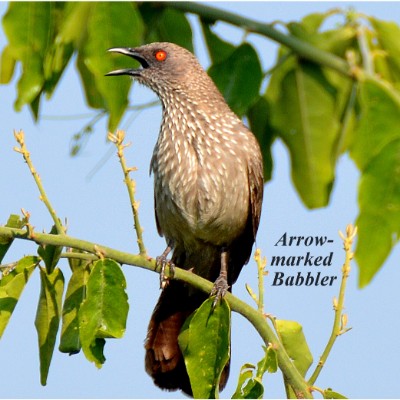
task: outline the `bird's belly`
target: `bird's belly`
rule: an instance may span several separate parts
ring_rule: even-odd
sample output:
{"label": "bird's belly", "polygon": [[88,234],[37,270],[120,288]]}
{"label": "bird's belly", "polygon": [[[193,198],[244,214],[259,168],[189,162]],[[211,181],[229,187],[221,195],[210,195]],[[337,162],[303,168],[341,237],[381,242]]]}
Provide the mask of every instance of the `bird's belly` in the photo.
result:
{"label": "bird's belly", "polygon": [[184,183],[175,184],[173,179],[163,182],[156,178],[155,182],[156,212],[159,225],[165,236],[175,242],[184,242],[203,241],[218,246],[226,245],[230,243],[241,234],[247,221],[249,206],[249,199],[247,181],[246,177],[240,176],[236,175],[225,179],[210,178],[210,175],[204,176],[199,176],[193,181],[188,180]]}

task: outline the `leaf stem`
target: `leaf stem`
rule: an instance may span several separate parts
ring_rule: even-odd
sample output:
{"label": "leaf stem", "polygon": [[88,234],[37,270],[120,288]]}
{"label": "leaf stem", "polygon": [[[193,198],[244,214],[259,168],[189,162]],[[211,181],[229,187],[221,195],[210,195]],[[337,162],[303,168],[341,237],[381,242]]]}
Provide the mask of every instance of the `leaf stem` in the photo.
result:
{"label": "leaf stem", "polygon": [[339,157],[341,153],[342,149],[346,136],[347,131],[349,127],[351,120],[352,113],[354,109],[356,101],[358,83],[359,82],[355,81],[350,82],[351,86],[349,95],[346,104],[344,111],[341,118],[341,127],[339,133],[338,138],[335,145],[335,150],[332,152],[335,158],[332,162],[336,163],[336,161]]}
{"label": "leaf stem", "polygon": [[335,55],[320,49],[291,35],[285,34],[274,28],[273,24],[265,24],[233,13],[208,6],[202,3],[190,2],[182,2],[167,1],[163,2],[158,2],[156,6],[163,7],[169,7],[180,10],[184,12],[197,14],[199,16],[214,21],[223,21],[241,28],[247,31],[260,34],[269,38],[291,49],[300,56],[306,59],[331,68],[339,72],[344,75],[352,77],[352,73],[346,61]]}
{"label": "leaf stem", "polygon": [[14,131],[14,136],[16,140],[20,147],[14,147],[14,150],[22,155],[32,175],[39,190],[40,194],[40,200],[44,203],[52,218],[57,231],[61,235],[65,234],[65,230],[60,221],[45,192],[44,187],[42,183],[39,175],[34,167],[25,143],[24,133],[21,129],[20,132]]}
{"label": "leaf stem", "polygon": [[124,177],[124,182],[127,188],[131,205],[133,215],[134,223],[134,228],[136,232],[139,251],[141,256],[146,256],[147,252],[144,243],[142,234],[143,230],[140,223],[138,210],[139,204],[135,199],[135,181],[130,178],[129,173],[136,170],[134,167],[128,168],[124,154],[124,149],[130,145],[130,143],[126,144],[123,143],[125,138],[125,132],[121,130],[117,130],[116,134],[108,133],[108,139],[116,145],[117,149],[117,154],[123,171]]}
{"label": "leaf stem", "polygon": [[256,249],[254,257],[258,268],[258,293],[259,291],[258,300],[258,310],[263,316],[264,314],[264,276],[267,274],[264,270],[266,266],[266,257],[262,258],[261,255],[261,251],[260,249]]}
{"label": "leaf stem", "polygon": [[347,281],[351,268],[350,264],[354,254],[351,250],[352,244],[357,233],[357,227],[353,227],[350,223],[346,228],[346,236],[339,232],[340,237],[343,238],[345,254],[345,261],[342,267],[342,276],[338,299],[335,298],[333,302],[335,314],[332,331],[330,337],[323,353],[313,373],[308,381],[309,386],[313,386],[323,367],[338,336],[339,336],[351,329],[346,327],[347,323],[347,315],[342,313],[344,306],[344,300]]}
{"label": "leaf stem", "polygon": [[[95,255],[101,254],[102,256],[110,258],[121,264],[132,265],[154,271],[160,272],[160,267],[156,267],[156,261],[150,257],[141,255],[135,255],[116,250],[111,248],[75,238],[67,235],[57,235],[32,232],[31,230],[12,228],[0,226],[0,238],[11,239],[23,239],[33,241],[37,243],[64,246],[85,251]],[[267,346],[270,345],[276,350],[279,367],[296,394],[297,398],[312,398],[308,385],[294,365],[277,337],[260,312],[228,292],[225,297],[233,311],[237,312],[245,317],[256,329]],[[189,271],[175,267],[174,272],[174,279],[182,280],[205,292],[210,293],[213,287],[213,283]],[[83,257],[80,253],[76,257]],[[167,269],[166,274],[170,274]]]}
{"label": "leaf stem", "polygon": [[374,73],[374,69],[373,58],[371,54],[366,36],[366,32],[367,28],[366,27],[358,26],[357,31],[357,37],[360,50],[362,57],[362,59],[363,67],[366,73],[371,75]]}

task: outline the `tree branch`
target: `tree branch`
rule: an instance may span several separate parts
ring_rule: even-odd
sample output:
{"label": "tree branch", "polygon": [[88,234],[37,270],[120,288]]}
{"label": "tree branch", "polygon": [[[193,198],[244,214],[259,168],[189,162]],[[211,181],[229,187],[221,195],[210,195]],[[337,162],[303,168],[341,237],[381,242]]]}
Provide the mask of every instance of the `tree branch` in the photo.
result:
{"label": "tree branch", "polygon": [[[82,240],[66,235],[58,235],[32,232],[25,229],[19,229],[0,226],[0,238],[8,240],[19,239],[33,241],[39,244],[53,245],[73,248],[88,252],[92,254],[110,258],[121,264],[131,265],[159,272],[160,268],[156,268],[156,264],[153,258],[139,255],[135,255],[116,250],[105,246]],[[290,385],[292,386],[298,397],[305,398],[312,398],[309,388],[305,380],[298,371],[292,362],[282,345],[262,314],[241,300],[229,293],[225,296],[232,310],[242,315],[253,325],[260,335],[266,345],[270,344],[275,349],[277,354],[279,367]],[[174,279],[182,280],[207,293],[211,292],[213,283],[189,271],[176,267],[174,268]],[[167,275],[171,272],[167,270]]]}
{"label": "tree branch", "polygon": [[30,157],[30,154],[26,146],[24,137],[24,133],[21,129],[19,132],[14,131],[14,136],[20,147],[14,147],[14,150],[22,155],[32,175],[40,193],[40,200],[44,203],[52,218],[58,234],[64,234],[65,230],[60,221],[52,205],[51,204],[45,191],[39,175],[34,167]]}
{"label": "tree branch", "polygon": [[138,208],[139,210],[139,203],[135,199],[136,183],[130,178],[129,174],[137,169],[134,167],[128,168],[124,154],[124,149],[130,145],[130,143],[126,144],[123,143],[125,138],[125,132],[122,130],[118,130],[115,134],[109,132],[108,137],[109,140],[114,143],[117,149],[117,154],[120,161],[121,166],[124,176],[124,182],[127,188],[128,193],[130,201],[132,211],[134,223],[134,228],[136,232],[139,251],[141,256],[146,256],[147,254],[142,234],[143,232],[140,222]]}
{"label": "tree branch", "polygon": [[241,28],[253,33],[261,34],[291,49],[300,56],[311,61],[331,68],[349,77],[352,77],[352,72],[347,62],[338,56],[322,50],[314,46],[291,35],[284,34],[276,29],[270,24],[263,23],[226,11],[205,5],[201,3],[191,2],[182,2],[166,1],[157,3],[158,7],[169,7],[189,13],[192,13],[212,21],[223,21]]}
{"label": "tree branch", "polygon": [[350,264],[353,257],[353,253],[351,248],[358,229],[351,224],[346,227],[346,237],[340,231],[339,234],[343,240],[345,253],[345,261],[342,267],[342,277],[338,299],[334,298],[334,307],[335,315],[331,334],[324,351],[312,375],[308,381],[309,385],[313,385],[321,372],[323,367],[338,336],[339,336],[351,329],[346,327],[347,323],[347,315],[342,313],[344,308],[344,299],[347,281],[351,269]]}

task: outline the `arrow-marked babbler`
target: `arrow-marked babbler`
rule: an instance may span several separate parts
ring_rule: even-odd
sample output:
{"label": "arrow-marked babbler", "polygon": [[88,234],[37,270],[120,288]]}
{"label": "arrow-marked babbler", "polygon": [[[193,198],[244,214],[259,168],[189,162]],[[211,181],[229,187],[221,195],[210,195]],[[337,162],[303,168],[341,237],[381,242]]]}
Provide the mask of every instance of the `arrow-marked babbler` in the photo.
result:
{"label": "arrow-marked babbler", "polygon": [[[160,42],[133,48],[113,48],[108,51],[124,54],[138,61],[142,66],[137,69],[122,69],[111,72],[106,75],[128,75],[153,90],[161,100],[163,110],[161,128],[151,161],[151,171],[154,175],[155,216],[159,234],[166,238],[167,248],[157,262],[165,266],[168,252],[173,251],[171,261],[175,266],[187,269],[215,283],[213,293],[220,299],[237,279],[244,264],[248,262],[259,224],[263,193],[263,168],[262,157],[258,143],[255,137],[231,110],[213,82],[191,52],[172,43]],[[145,365],[148,372],[159,387],[170,390],[181,389],[191,396],[192,390],[177,339],[184,321],[208,296],[182,281],[172,280],[164,288],[150,320],[145,346],[146,350]],[[221,376],[221,390],[225,385],[229,372],[229,363]]]}

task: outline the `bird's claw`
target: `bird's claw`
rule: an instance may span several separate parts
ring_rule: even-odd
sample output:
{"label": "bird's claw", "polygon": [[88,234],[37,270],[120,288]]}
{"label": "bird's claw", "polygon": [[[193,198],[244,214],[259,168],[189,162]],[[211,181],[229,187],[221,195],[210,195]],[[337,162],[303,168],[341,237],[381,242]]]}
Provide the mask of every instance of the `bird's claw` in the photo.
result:
{"label": "bird's claw", "polygon": [[225,295],[229,288],[226,277],[220,275],[214,283],[214,285],[210,295],[211,296],[215,295],[215,298],[213,304],[213,308],[215,308],[217,304]]}
{"label": "bird's claw", "polygon": [[[168,284],[169,283],[169,279],[173,278],[175,265],[163,255],[162,255],[156,258],[156,266],[161,268],[160,269],[160,289],[164,289]],[[169,268],[169,272],[168,277],[165,272],[167,265]]]}

